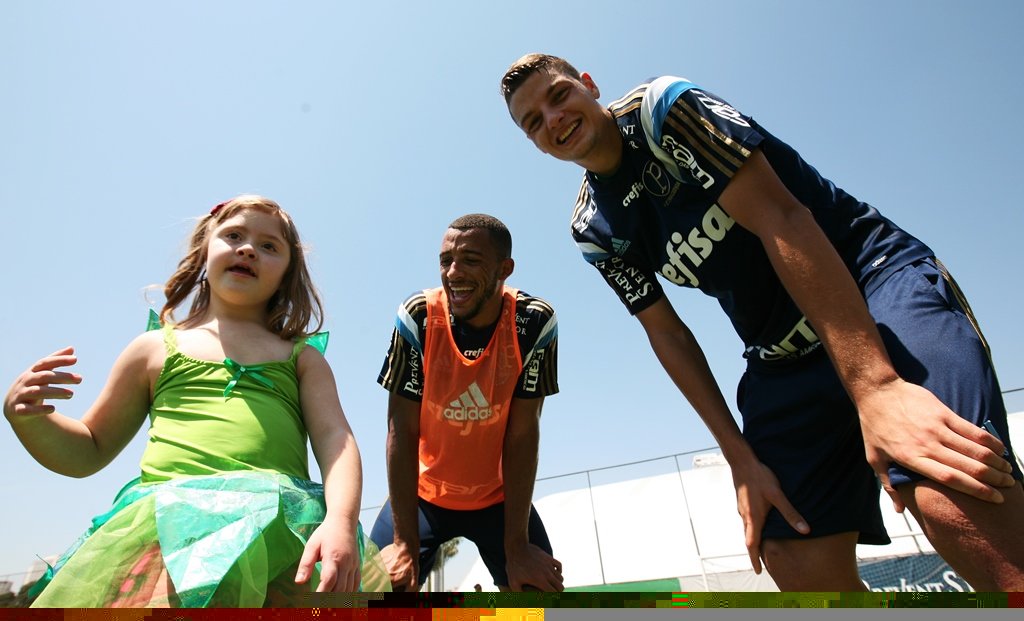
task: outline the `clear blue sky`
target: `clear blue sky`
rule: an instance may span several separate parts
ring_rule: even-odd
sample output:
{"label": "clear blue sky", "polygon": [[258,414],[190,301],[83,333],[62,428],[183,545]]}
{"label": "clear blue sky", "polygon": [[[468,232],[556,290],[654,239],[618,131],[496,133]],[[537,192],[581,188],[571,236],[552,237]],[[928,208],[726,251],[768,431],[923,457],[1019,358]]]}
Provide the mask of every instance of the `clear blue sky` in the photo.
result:
{"label": "clear blue sky", "polygon": [[[313,275],[324,294],[332,340],[327,354],[364,458],[364,506],[380,504],[386,494],[384,447],[386,393],[374,382],[388,345],[395,309],[409,292],[438,284],[437,253],[446,223],[464,213],[482,211],[501,217],[512,230],[517,268],[509,283],[548,299],[559,313],[561,393],[545,403],[539,475],[546,476],[707,447],[713,440],[651,355],[640,328],[580,255],[567,234],[580,172],[539,153],[510,122],[497,83],[509,63],[530,50],[561,54],[592,74],[609,102],[649,76],[682,75],[731,102],[799,150],[822,173],[933,246],[964,287],[990,341],[1005,389],[1024,387],[1020,238],[1024,218],[1014,181],[1020,173],[1024,92],[1020,76],[1024,6],[1017,1],[804,1],[637,2],[371,3],[254,1],[180,2],[13,0],[0,4],[0,213],[3,219],[0,381],[6,385],[37,358],[68,344],[77,346],[84,383],[61,411],[79,417],[97,395],[118,352],[146,326],[145,286],[164,282],[178,261],[193,219],[218,202],[245,191],[266,194],[290,210],[310,247]],[[5,424],[0,430],[3,511],[0,515],[0,575],[24,571],[35,554],[61,553],[136,473],[145,431],[104,471],[81,481],[53,474],[32,461]],[[730,402],[742,369],[741,344],[714,303],[695,292],[671,287],[670,299],[701,340]],[[1011,411],[1024,410],[1024,392],[1007,396]]]}

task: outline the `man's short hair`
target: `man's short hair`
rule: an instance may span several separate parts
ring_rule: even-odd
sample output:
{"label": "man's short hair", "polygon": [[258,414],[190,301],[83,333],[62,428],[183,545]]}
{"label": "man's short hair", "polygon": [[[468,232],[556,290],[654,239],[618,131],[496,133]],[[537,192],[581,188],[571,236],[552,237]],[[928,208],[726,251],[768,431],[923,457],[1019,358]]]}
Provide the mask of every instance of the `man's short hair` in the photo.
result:
{"label": "man's short hair", "polygon": [[489,232],[491,239],[500,258],[511,258],[512,242],[510,233],[505,224],[495,217],[485,214],[469,214],[460,217],[451,222],[448,227],[449,229],[466,230],[477,228],[485,229]]}
{"label": "man's short hair", "polygon": [[515,92],[529,77],[540,71],[545,70],[560,74],[564,74],[578,81],[582,80],[580,73],[568,61],[556,56],[539,53],[530,53],[520,58],[511,65],[502,78],[501,83],[501,91],[507,105]]}

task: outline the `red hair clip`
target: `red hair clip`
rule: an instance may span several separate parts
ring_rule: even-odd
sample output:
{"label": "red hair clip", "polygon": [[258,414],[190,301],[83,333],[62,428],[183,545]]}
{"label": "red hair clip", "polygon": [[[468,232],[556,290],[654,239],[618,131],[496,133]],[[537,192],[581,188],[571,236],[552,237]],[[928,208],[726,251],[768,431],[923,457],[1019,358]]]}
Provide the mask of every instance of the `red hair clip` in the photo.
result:
{"label": "red hair clip", "polygon": [[229,201],[225,201],[216,205],[210,212],[210,215],[213,216],[217,214]]}

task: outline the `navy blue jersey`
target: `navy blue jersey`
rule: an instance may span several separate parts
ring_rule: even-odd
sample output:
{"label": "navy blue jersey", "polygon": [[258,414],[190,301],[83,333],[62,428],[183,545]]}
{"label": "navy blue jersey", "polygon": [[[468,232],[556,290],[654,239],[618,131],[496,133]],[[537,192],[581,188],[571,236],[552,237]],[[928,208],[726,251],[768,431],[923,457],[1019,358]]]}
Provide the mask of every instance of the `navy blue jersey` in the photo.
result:
{"label": "navy blue jersey", "polygon": [[716,202],[728,183],[754,150],[759,148],[786,187],[811,213],[839,254],[863,292],[869,292],[891,272],[911,262],[933,255],[928,247],[893,224],[870,205],[860,202],[817,173],[796,151],[718,97],[681,78],[665,76],[640,85],[609,106],[624,140],[621,166],[611,177],[586,172],[572,218],[572,234],[587,261],[594,265],[633,315],[665,296],[656,274],[678,285],[697,288],[718,300],[746,347],[745,356],[769,361],[801,355],[819,346],[818,338],[782,285],[757,237],[736,223]]}
{"label": "navy blue jersey", "polygon": [[[552,307],[544,300],[519,291],[516,303],[516,330],[523,366],[514,396],[520,398],[537,398],[557,393],[557,319]],[[423,382],[422,361],[424,346],[423,337],[426,333],[427,307],[424,292],[420,291],[409,296],[398,310],[390,347],[378,377],[378,383],[391,392],[416,401],[422,401]],[[462,354],[470,360],[478,358],[487,346],[497,324],[481,329],[476,329],[451,317],[453,337]]]}

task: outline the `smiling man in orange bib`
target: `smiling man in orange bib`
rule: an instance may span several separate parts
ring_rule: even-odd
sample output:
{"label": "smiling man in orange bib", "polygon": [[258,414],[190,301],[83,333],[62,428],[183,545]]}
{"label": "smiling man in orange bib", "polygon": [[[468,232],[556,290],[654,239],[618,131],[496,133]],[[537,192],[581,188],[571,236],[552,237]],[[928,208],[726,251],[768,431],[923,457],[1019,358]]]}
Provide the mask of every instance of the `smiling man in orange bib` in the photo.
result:
{"label": "smiling man in orange bib", "polygon": [[370,537],[382,548],[395,591],[415,591],[423,584],[443,543],[460,535],[475,543],[497,586],[503,590],[563,590],[561,564],[555,559],[544,526],[531,502],[538,460],[539,422],[544,397],[557,392],[557,320],[548,302],[503,284],[513,271],[510,234],[504,224],[490,215],[472,214],[453,220],[443,238],[439,257],[442,287],[416,292],[399,307],[392,342],[377,382],[389,390],[387,452],[390,497],[378,516]]}

